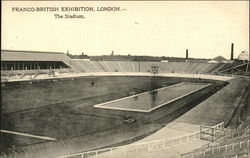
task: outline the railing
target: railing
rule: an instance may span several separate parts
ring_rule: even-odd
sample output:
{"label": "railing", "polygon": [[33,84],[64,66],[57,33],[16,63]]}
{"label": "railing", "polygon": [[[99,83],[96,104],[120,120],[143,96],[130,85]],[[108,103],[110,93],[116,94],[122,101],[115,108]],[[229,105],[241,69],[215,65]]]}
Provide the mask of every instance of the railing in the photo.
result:
{"label": "railing", "polygon": [[[114,147],[91,151],[62,156],[58,157],[59,158],[86,158],[90,157],[99,158],[116,158],[119,154],[119,157],[137,157],[140,153],[151,152],[169,149],[172,147],[175,147],[195,140],[199,140],[200,138],[200,131],[196,132],[182,136],[169,139],[165,139],[147,142],[138,143],[132,144],[125,146]],[[189,153],[183,154],[173,157],[174,158],[188,158],[201,157],[205,157],[212,154],[221,153],[227,151],[241,149],[248,147],[249,147],[249,139],[248,139],[237,142],[233,142],[229,144],[223,145],[218,146],[220,145],[211,146],[198,150]],[[239,138],[250,135],[250,129],[247,129],[243,131],[232,130],[234,131],[225,131],[226,135],[223,137],[227,140],[231,140],[235,138]],[[221,130],[223,129],[224,131],[224,125],[225,124],[221,123],[212,127],[215,129]],[[206,129],[201,132],[203,132],[210,129]]]}
{"label": "railing", "polygon": [[[213,154],[215,154],[230,151],[230,150],[232,151],[238,149],[243,149],[248,147],[249,149],[249,145],[250,137],[249,139],[250,133],[250,129],[248,128],[246,128],[246,129],[242,131],[234,130],[228,130],[226,131],[224,136],[221,139],[225,140],[223,141],[229,143],[222,145],[210,145],[207,147],[198,149],[188,153],[182,154],[178,157],[185,158],[190,158],[203,157]],[[178,158],[176,157],[170,157],[173,158]],[[245,140],[240,140],[243,139]],[[230,142],[231,140],[231,144]]]}
{"label": "railing", "polygon": [[236,130],[232,130],[226,131],[226,133],[224,137],[221,138],[224,138],[226,140],[228,140],[241,137],[244,136],[249,136],[250,134],[250,129],[249,128],[245,128],[247,129],[240,131]]}
{"label": "railing", "polygon": [[[184,158],[194,158],[199,157],[197,158],[205,157],[209,157],[209,155],[219,154],[224,152],[233,151],[237,151],[248,148],[250,147],[250,138],[243,140],[235,142],[234,142],[220,146],[217,146],[209,147],[201,151],[196,151],[185,154],[182,154],[181,156],[177,156],[179,157]],[[178,157],[173,157],[173,158],[177,158]]]}
{"label": "railing", "polygon": [[[91,157],[98,158],[102,158],[106,157],[111,158],[115,158],[118,156],[114,154],[119,152],[119,157],[125,156],[128,157],[136,157],[139,153],[144,152],[151,152],[168,149],[172,147],[175,147],[195,140],[199,140],[200,138],[200,131],[193,133],[169,139],[156,140],[154,141],[137,143],[124,146],[123,146],[108,148],[86,152],[79,153],[61,156],[57,158],[86,158]],[[218,129],[224,129],[224,124],[223,122],[219,124],[214,126],[213,127],[213,128]]]}
{"label": "railing", "polygon": [[250,152],[246,151],[247,152],[236,153],[236,154],[224,156],[223,158],[249,158],[250,156]]}

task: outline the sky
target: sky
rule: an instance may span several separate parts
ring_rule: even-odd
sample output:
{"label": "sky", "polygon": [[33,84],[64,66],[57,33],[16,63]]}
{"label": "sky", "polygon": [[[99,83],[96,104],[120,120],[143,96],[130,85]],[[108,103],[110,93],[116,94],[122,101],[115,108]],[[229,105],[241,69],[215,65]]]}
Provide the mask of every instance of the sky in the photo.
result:
{"label": "sky", "polygon": [[[93,2],[73,1],[69,2],[63,1],[31,1],[27,2],[23,1],[2,1],[2,22],[1,33],[2,49],[15,50],[61,52],[73,54],[81,54],[82,52],[88,55],[107,55],[114,51],[114,54],[127,55],[142,55],[180,57],[185,57],[185,50],[189,48],[189,56],[193,58],[213,58],[219,55],[223,56],[229,60],[231,43],[234,43],[235,58],[244,50],[249,51],[249,1],[146,1],[109,1],[103,2],[99,1]],[[22,8],[24,7],[28,8],[45,7],[62,7],[93,7],[96,11],[42,11],[18,11],[12,8]],[[120,11],[98,11],[96,7],[120,7]],[[85,18],[56,18],[54,14],[65,15],[81,15]]]}

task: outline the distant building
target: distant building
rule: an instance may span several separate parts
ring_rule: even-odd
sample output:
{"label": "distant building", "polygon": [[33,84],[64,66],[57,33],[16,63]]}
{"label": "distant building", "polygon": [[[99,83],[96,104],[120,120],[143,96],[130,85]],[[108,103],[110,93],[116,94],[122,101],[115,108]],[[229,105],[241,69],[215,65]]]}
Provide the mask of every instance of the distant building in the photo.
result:
{"label": "distant building", "polygon": [[218,56],[212,59],[216,61],[219,62],[225,60],[227,60],[222,56]]}
{"label": "distant building", "polygon": [[161,62],[168,62],[168,60],[161,60]]}
{"label": "distant building", "polygon": [[222,56],[218,56],[214,58],[207,63],[232,63],[235,61],[233,60],[227,60]]}
{"label": "distant building", "polygon": [[240,60],[245,61],[249,61],[249,53],[246,51],[241,51],[243,52],[239,55],[237,59]]}

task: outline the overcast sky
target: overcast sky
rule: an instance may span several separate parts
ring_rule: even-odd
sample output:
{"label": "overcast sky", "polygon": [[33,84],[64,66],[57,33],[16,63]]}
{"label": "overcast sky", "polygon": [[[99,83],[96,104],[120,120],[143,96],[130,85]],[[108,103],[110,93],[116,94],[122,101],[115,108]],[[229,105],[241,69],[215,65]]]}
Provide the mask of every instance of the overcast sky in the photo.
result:
{"label": "overcast sky", "polygon": [[[101,55],[110,54],[113,49],[115,54],[128,55],[126,54],[137,55],[168,56],[185,57],[185,49],[189,49],[190,57],[199,58],[212,58],[219,55],[229,58],[231,42],[235,44],[235,56],[238,56],[242,50],[249,50],[249,1],[204,1],[200,2],[196,1],[162,1],[152,2],[148,1],[136,2],[128,2],[124,1],[120,2],[113,1],[109,2],[65,2],[61,1],[53,2],[46,1],[42,2],[30,2],[4,1],[2,8],[2,49],[19,50],[51,51],[60,52],[67,52],[68,49],[71,54],[80,54],[83,52],[89,55]],[[114,12],[101,12],[97,11],[93,12],[22,12],[11,11],[13,7],[63,7],[61,6],[90,7],[101,7],[114,6],[126,10]],[[54,14],[74,14],[83,15],[85,19],[56,19]]]}

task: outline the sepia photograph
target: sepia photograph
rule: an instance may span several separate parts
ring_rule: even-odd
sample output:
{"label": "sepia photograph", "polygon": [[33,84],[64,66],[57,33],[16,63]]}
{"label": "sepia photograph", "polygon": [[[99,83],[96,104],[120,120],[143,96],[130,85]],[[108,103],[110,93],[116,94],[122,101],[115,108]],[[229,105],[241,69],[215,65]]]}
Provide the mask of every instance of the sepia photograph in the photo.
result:
{"label": "sepia photograph", "polygon": [[1,91],[0,158],[7,158],[250,158],[250,67],[249,44],[249,1],[191,1],[125,1],[26,1],[2,0],[1,7]]}

